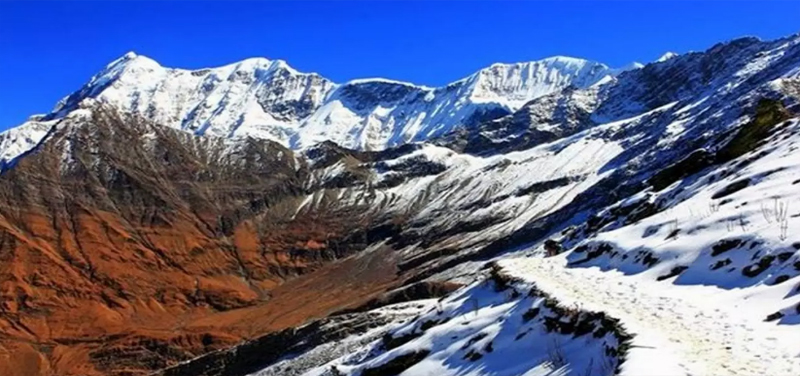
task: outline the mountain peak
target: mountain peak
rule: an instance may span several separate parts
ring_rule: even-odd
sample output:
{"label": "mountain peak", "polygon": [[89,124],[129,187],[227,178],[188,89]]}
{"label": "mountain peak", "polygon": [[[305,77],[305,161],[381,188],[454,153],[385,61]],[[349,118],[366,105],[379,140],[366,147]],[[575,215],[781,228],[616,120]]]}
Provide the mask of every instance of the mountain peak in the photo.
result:
{"label": "mountain peak", "polygon": [[124,55],[108,64],[95,78],[97,78],[111,74],[117,75],[130,68],[152,69],[157,68],[161,68],[160,64],[154,60],[146,56],[138,54],[132,51],[125,53]]}
{"label": "mountain peak", "polygon": [[112,61],[108,64],[106,65],[106,69],[109,69],[115,66],[117,66],[121,64],[124,64],[138,57],[138,56],[135,52],[131,51],[129,51],[118,58]]}
{"label": "mountain peak", "polygon": [[678,54],[670,51],[667,52],[663,54],[663,55],[656,60],[656,62],[663,62],[668,60],[674,57],[678,56]]}
{"label": "mountain peak", "polygon": [[644,67],[644,64],[635,61],[621,67],[616,70],[621,71],[625,71],[629,70],[638,69]]}
{"label": "mountain peak", "polygon": [[348,81],[343,85],[354,85],[377,84],[394,85],[425,89],[428,90],[432,88],[404,81],[395,80],[377,77],[373,77],[369,78],[353,79]]}
{"label": "mountain peak", "polygon": [[569,86],[574,86],[582,88],[589,87],[612,73],[607,65],[594,61],[564,56],[555,56],[533,61],[514,63],[496,63],[483,69],[461,81],[466,83],[471,89],[470,99],[476,103],[494,102],[512,110],[520,107],[532,99],[546,95]]}
{"label": "mountain peak", "polygon": [[536,60],[510,63],[496,62],[478,72],[481,72],[499,68],[505,68],[516,67],[523,68],[537,65],[548,66],[573,67],[596,66],[594,65],[605,66],[605,64],[590,60],[560,55],[557,55]]}
{"label": "mountain peak", "polygon": [[535,61],[530,62],[532,63],[540,62],[545,63],[557,63],[574,65],[597,64],[605,65],[591,60],[561,55],[556,55]]}
{"label": "mountain peak", "polygon": [[55,108],[53,117],[61,116],[76,108],[83,99],[92,98],[113,104],[121,110],[144,116],[155,122],[194,133],[230,137],[249,136],[270,139],[299,148],[313,144],[316,140],[329,139],[351,148],[384,148],[410,140],[423,139],[447,132],[481,114],[514,111],[530,100],[570,86],[589,87],[609,75],[609,67],[598,62],[566,56],[555,56],[535,61],[512,63],[495,63],[463,79],[441,88],[434,88],[382,78],[358,79],[343,84],[337,84],[315,73],[300,73],[283,60],[253,57],[222,66],[197,69],[168,68],[149,58],[131,51],[110,63],[79,90],[63,100]]}

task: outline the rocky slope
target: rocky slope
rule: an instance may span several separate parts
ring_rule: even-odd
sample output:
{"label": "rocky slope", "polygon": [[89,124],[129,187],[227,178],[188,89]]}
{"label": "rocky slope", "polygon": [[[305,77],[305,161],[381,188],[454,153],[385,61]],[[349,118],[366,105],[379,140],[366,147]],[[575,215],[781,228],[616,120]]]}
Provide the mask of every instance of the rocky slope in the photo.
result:
{"label": "rocky slope", "polygon": [[[196,137],[100,106],[74,111],[54,125],[46,141],[3,175],[0,209],[2,232],[2,330],[8,368],[35,375],[34,364],[18,365],[17,360],[39,364],[42,373],[71,374],[126,374],[143,369],[154,369],[236,341],[249,334],[248,324],[230,318],[239,329],[206,326],[195,322],[221,312],[253,307],[269,300],[271,309],[306,303],[302,295],[285,296],[274,288],[293,276],[310,273],[320,265],[358,250],[358,242],[346,240],[348,236],[364,235],[371,218],[364,216],[362,222],[343,222],[338,219],[359,212],[359,205],[342,206],[319,194],[314,211],[298,212],[301,203],[315,191],[308,183],[310,171],[289,150],[273,142],[249,139],[235,144],[222,139]],[[277,311],[272,324],[262,321],[261,326],[299,324],[310,314],[319,315],[350,301],[381,287],[379,277],[374,286],[351,291],[350,297],[327,295],[333,304],[327,307],[321,300],[306,313],[299,306],[293,316]],[[372,265],[366,274],[380,272],[381,265]]]}
{"label": "rocky slope", "polygon": [[[414,369],[448,374],[482,365],[483,374],[508,374],[503,361],[521,343],[543,339],[560,341],[569,348],[557,358],[549,348],[531,347],[532,363],[517,364],[519,372],[610,374],[624,366],[627,336],[614,319],[596,336],[587,334],[603,326],[604,316],[550,302],[527,281],[506,282],[484,267],[487,261],[521,253],[539,254],[546,240],[571,260],[650,275],[668,280],[687,270],[714,277],[721,287],[732,286],[725,275],[700,273],[706,259],[689,245],[717,237],[688,238],[682,247],[663,247],[649,236],[614,238],[624,233],[660,233],[672,208],[699,197],[726,197],[769,176],[784,189],[793,183],[797,104],[800,85],[800,37],[794,36],[770,42],[747,38],[716,45],[704,52],[676,56],[610,77],[594,67],[566,81],[546,73],[547,90],[512,77],[536,77],[541,69],[572,67],[573,60],[555,59],[518,66],[497,65],[452,85],[454,92],[376,80],[334,85],[315,75],[300,75],[279,62],[256,60],[207,71],[165,70],[143,57],[124,57],[60,104],[55,112],[3,134],[4,169],[0,184],[0,334],[0,370],[4,374],[139,375],[162,369],[163,374],[291,374],[377,374]],[[457,130],[433,122],[410,133],[394,125],[386,132],[401,132],[396,146],[373,152],[363,142],[304,144],[325,136],[340,141],[334,132],[318,133],[308,120],[340,104],[372,115],[376,101],[402,101],[414,93],[432,93],[434,102],[464,97],[475,112],[481,103],[516,112]],[[186,122],[183,104],[213,98],[194,85],[210,79],[209,91],[226,103],[263,100],[257,107],[286,117],[290,149],[261,133],[238,134],[234,122],[202,104],[190,106],[201,120]],[[782,283],[798,275],[784,267],[797,259],[784,245],[800,240],[775,234],[762,244],[772,259],[731,267],[760,270],[748,281],[773,284],[775,276],[763,271],[782,268]],[[780,306],[785,322],[792,322],[792,295],[771,290],[769,309]],[[460,284],[470,285],[437,304],[428,300],[389,309],[382,305],[440,296]],[[297,329],[314,339],[304,344],[290,328],[332,315]],[[274,350],[275,340],[294,344],[282,351]],[[214,352],[246,340],[239,349]],[[375,145],[394,145],[388,135]],[[419,312],[424,319],[400,323]],[[166,98],[172,87],[184,96]],[[541,315],[523,316],[537,306]],[[430,143],[403,143],[421,137]],[[153,89],[131,92],[134,85]]]}

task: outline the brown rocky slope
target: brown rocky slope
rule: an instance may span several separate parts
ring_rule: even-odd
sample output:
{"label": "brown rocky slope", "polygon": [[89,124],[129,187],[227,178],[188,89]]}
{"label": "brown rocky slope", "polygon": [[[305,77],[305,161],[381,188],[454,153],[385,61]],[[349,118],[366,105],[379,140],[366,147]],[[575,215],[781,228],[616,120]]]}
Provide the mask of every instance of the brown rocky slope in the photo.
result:
{"label": "brown rocky slope", "polygon": [[[347,258],[379,235],[366,231],[381,218],[370,217],[359,205],[338,206],[329,191],[309,185],[310,168],[281,145],[256,139],[237,143],[191,135],[100,108],[86,115],[64,118],[41,145],[0,178],[0,375],[140,375],[258,335],[299,324],[310,318],[362,302],[396,283],[392,255],[379,246],[363,257]],[[309,196],[319,203],[309,210],[300,207]]]}

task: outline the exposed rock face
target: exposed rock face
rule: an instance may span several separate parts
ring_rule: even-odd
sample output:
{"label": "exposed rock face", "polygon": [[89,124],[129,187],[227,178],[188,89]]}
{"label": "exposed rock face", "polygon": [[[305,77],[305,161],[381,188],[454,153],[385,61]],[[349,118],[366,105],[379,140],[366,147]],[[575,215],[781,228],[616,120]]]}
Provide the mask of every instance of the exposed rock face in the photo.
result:
{"label": "exposed rock face", "polygon": [[525,149],[562,138],[597,125],[590,117],[598,104],[598,87],[580,90],[571,87],[562,91],[540,97],[529,102],[512,114],[496,118],[483,123],[479,127],[457,131],[440,138],[437,142],[463,152],[478,155],[490,155]]}

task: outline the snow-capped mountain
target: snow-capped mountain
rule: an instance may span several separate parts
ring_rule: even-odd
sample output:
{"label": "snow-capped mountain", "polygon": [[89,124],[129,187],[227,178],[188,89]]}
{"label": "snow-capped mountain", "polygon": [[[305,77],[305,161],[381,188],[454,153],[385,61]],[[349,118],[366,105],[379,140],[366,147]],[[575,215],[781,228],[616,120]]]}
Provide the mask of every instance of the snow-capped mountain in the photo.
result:
{"label": "snow-capped mountain", "polygon": [[[0,248],[10,266],[0,277],[0,322],[11,335],[0,342],[43,358],[39,374],[140,374],[216,376],[518,375],[799,374],[795,346],[800,318],[800,236],[790,231],[797,226],[800,176],[800,34],[772,41],[743,38],[620,72],[595,63],[560,57],[525,64],[495,65],[439,89],[374,78],[337,85],[314,74],[297,73],[282,62],[256,58],[226,67],[195,71],[166,69],[147,58],[129,55],[112,64],[48,115],[32,117],[24,126],[2,134],[6,163],[0,183]],[[89,329],[75,324],[74,316],[97,323]],[[276,122],[264,128],[254,120]]]}
{"label": "snow-capped mountain", "polygon": [[[677,56],[625,73],[611,81],[584,88],[570,88],[534,99],[512,114],[436,140],[438,144],[394,149],[378,155],[351,153],[327,145],[309,149],[306,155],[319,170],[313,175],[324,185],[345,189],[338,200],[371,200],[369,208],[409,221],[400,234],[393,234],[386,242],[404,259],[397,267],[407,289],[415,283],[460,282],[465,286],[443,299],[417,300],[396,305],[367,305],[337,320],[377,318],[371,330],[326,320],[298,328],[341,336],[309,343],[305,335],[286,332],[163,370],[162,375],[199,374],[342,376],[398,374],[409,375],[574,375],[795,374],[800,371],[795,348],[800,311],[800,238],[790,231],[798,220],[800,122],[796,116],[800,97],[800,35],[772,41],[743,38],[716,45],[706,51]],[[295,344],[288,351],[264,353],[276,339]],[[396,310],[410,314],[388,324],[382,318]],[[363,195],[347,190],[365,188]]]}
{"label": "snow-capped mountain", "polygon": [[656,60],[656,62],[663,62],[668,60],[674,57],[678,56],[678,54],[670,51],[667,52],[663,54],[663,55]]}
{"label": "snow-capped mountain", "polygon": [[337,84],[317,74],[297,72],[283,61],[255,58],[216,68],[189,70],[165,68],[150,58],[129,53],[110,64],[79,90],[61,101],[55,108],[51,117],[58,117],[72,110],[84,99],[91,98],[131,113],[141,115],[153,121],[197,134],[234,138],[247,136],[274,140],[297,150],[326,140],[351,148],[368,150],[383,149],[411,141],[420,141],[450,132],[458,127],[513,112],[532,99],[555,92],[569,86],[584,88],[607,79],[623,70],[613,70],[602,64],[577,58],[555,57],[525,63],[493,65],[443,87],[433,88],[383,79],[363,79]]}

